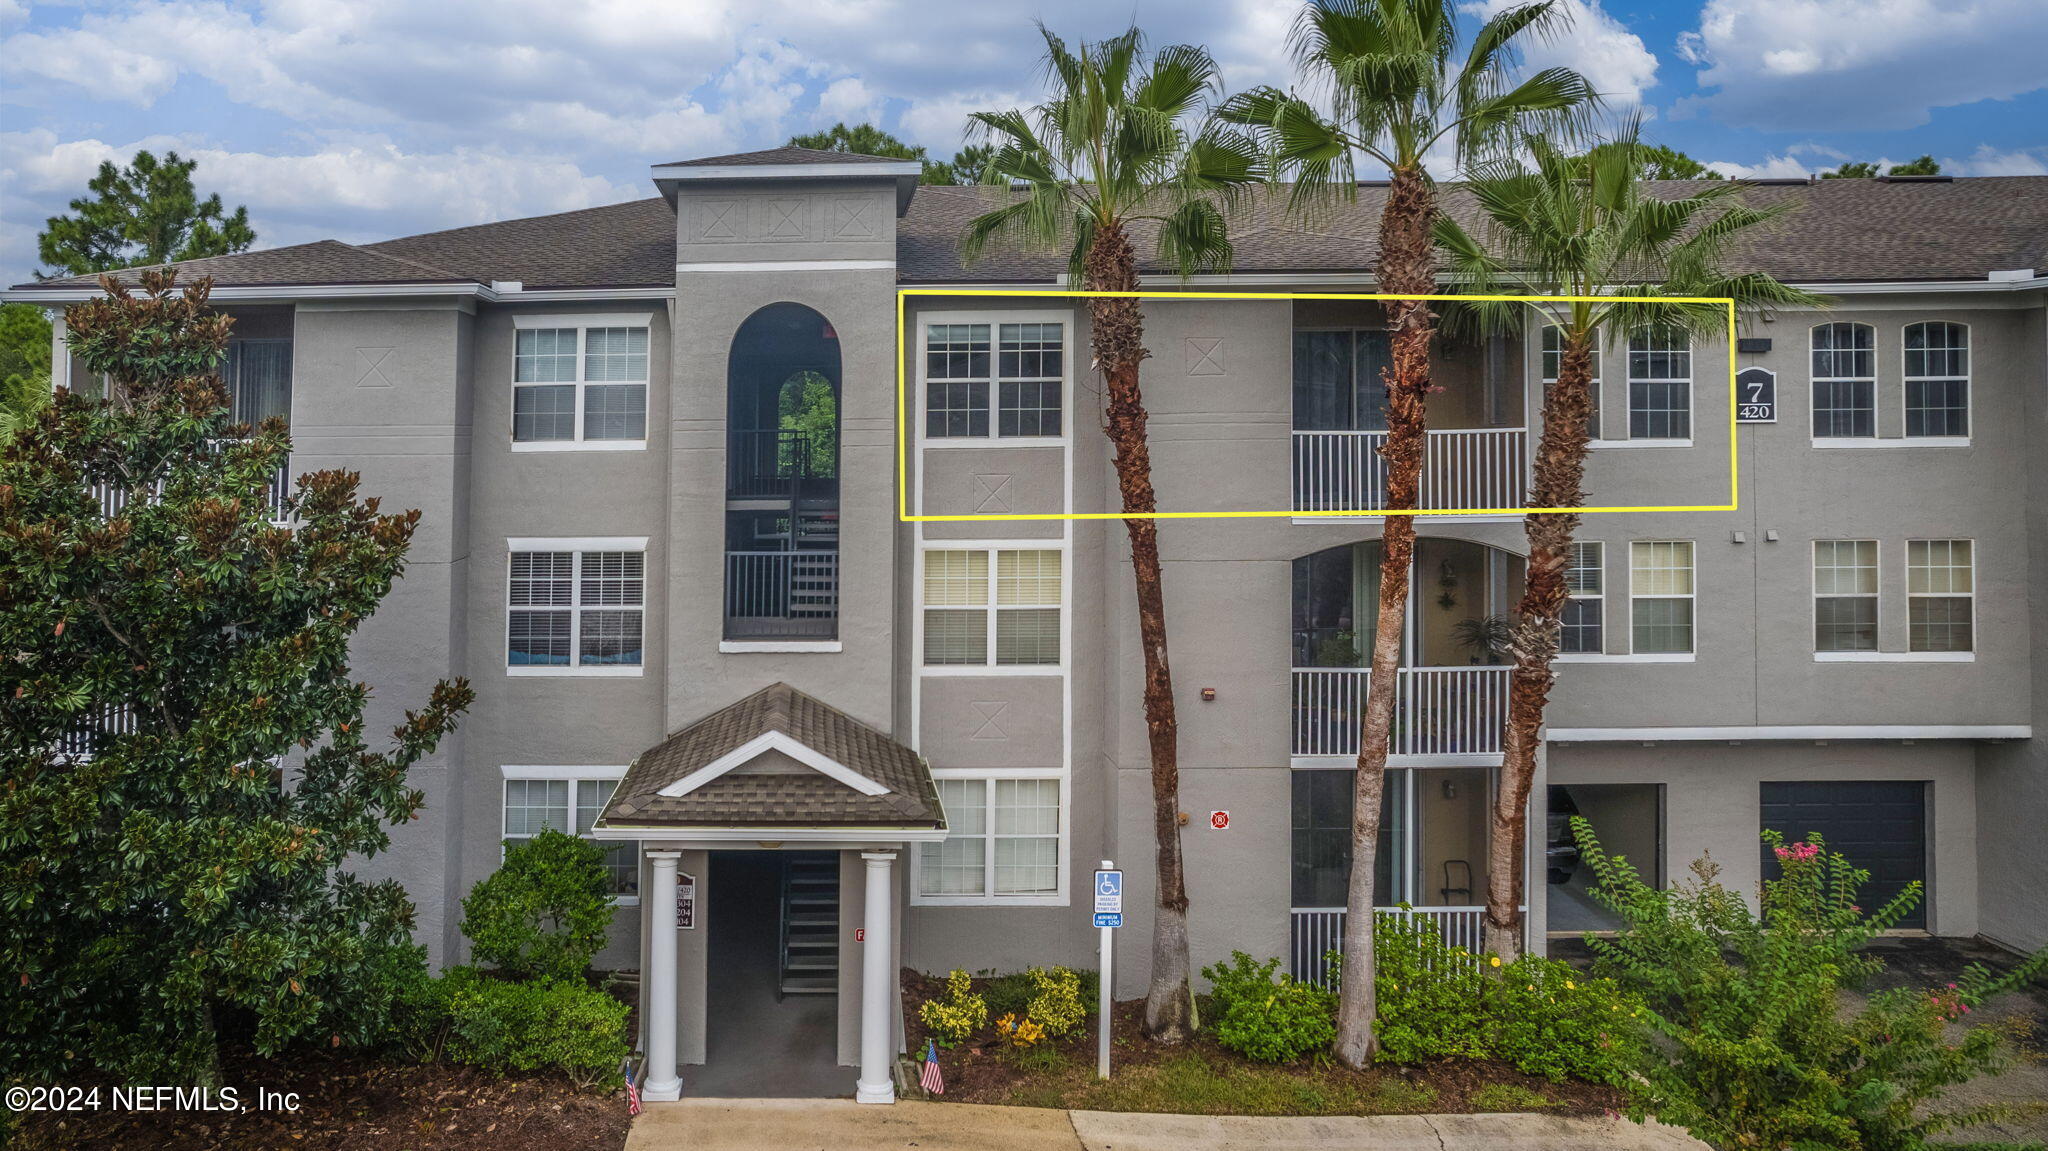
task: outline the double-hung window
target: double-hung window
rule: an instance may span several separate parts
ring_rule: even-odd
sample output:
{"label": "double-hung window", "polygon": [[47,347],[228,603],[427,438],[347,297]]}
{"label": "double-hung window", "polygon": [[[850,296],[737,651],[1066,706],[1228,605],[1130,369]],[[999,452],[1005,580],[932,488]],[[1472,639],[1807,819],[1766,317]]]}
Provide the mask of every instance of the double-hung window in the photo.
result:
{"label": "double-hung window", "polygon": [[924,552],[923,604],[924,622],[923,661],[926,666],[1057,666],[1061,661],[1061,612],[1063,557],[1059,550],[1027,549],[935,549]]}
{"label": "double-hung window", "polygon": [[1967,653],[1974,650],[1974,548],[1971,540],[1908,540],[1907,549],[1909,620],[1909,651]]}
{"label": "double-hung window", "polygon": [[[624,774],[624,768],[607,767],[573,768],[508,766],[504,768],[503,835],[505,849],[510,851],[548,829],[588,839],[597,819]],[[608,843],[603,864],[612,896],[624,902],[636,902],[639,893],[637,855],[633,843]]]}
{"label": "double-hung window", "polygon": [[1904,331],[1904,378],[1905,432],[1906,438],[1964,438],[1970,435],[1969,402],[1969,328],[1959,323],[1925,322],[1908,325]]}
{"label": "double-hung window", "polygon": [[1694,652],[1694,549],[1691,541],[1639,541],[1631,543],[1631,650],[1638,655],[1685,655]]}
{"label": "double-hung window", "polygon": [[921,898],[940,900],[1048,899],[1057,896],[1061,887],[1061,781],[1056,778],[941,778],[935,781],[947,817],[948,831],[945,841],[919,847],[918,893]]}
{"label": "double-hung window", "polygon": [[926,435],[929,439],[1058,437],[1064,432],[1065,324],[1058,322],[1020,322],[1012,323],[941,323],[928,326],[925,337]]}
{"label": "double-hung window", "polygon": [[507,669],[513,675],[640,675],[643,661],[643,619],[645,607],[645,539],[581,541],[514,540],[511,547],[508,596]]}
{"label": "double-hung window", "polygon": [[649,327],[635,316],[598,317],[517,317],[515,329],[512,434],[515,450],[643,447],[646,439],[649,371]]}
{"label": "double-hung window", "polygon": [[1596,654],[1604,652],[1604,544],[1597,541],[1576,541],[1572,546],[1573,550],[1565,575],[1568,597],[1561,620],[1560,652],[1568,654]]}
{"label": "double-hung window", "polygon": [[[1555,383],[1560,373],[1563,357],[1563,343],[1562,328],[1558,325],[1545,325],[1542,334],[1541,359],[1542,380],[1546,391]],[[1597,330],[1590,355],[1591,378],[1589,382],[1589,398],[1591,406],[1588,414],[1587,431],[1589,439],[1597,440],[1601,439],[1601,352]]]}
{"label": "double-hung window", "polygon": [[1814,543],[1813,559],[1815,646],[1817,652],[1876,651],[1878,646],[1878,543],[1871,540],[1819,540]]}
{"label": "double-hung window", "polygon": [[1635,440],[1687,441],[1691,436],[1691,353],[1688,336],[1680,329],[1666,324],[1640,328],[1630,336],[1627,355],[1629,386],[1629,439]]}
{"label": "double-hung window", "polygon": [[1874,328],[1865,324],[1839,322],[1819,325],[1811,330],[1812,434],[1815,439],[1859,439],[1876,437]]}

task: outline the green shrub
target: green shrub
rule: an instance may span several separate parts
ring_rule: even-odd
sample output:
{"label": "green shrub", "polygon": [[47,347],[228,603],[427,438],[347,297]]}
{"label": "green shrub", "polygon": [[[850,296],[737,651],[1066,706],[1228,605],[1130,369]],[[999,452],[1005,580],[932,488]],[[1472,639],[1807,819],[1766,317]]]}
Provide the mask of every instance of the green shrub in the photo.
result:
{"label": "green shrub", "polygon": [[1322,988],[1284,976],[1274,980],[1280,959],[1257,963],[1243,951],[1233,951],[1231,964],[1217,963],[1203,969],[1202,973],[1212,984],[1210,1013],[1219,1045],[1257,1061],[1282,1063],[1328,1046],[1335,1037],[1335,998]]}
{"label": "green shrub", "polygon": [[1482,973],[1480,962],[1464,949],[1447,946],[1437,925],[1426,917],[1381,913],[1375,925],[1375,992],[1380,1061],[1410,1063],[1445,1057],[1483,1058],[1489,1054],[1489,976]]}
{"label": "green shrub", "polygon": [[467,967],[457,967],[435,982],[426,1010],[438,1008],[442,1023],[438,1037],[441,1055],[451,1061],[500,1073],[558,1069],[579,1089],[618,1087],[619,1067],[630,1051],[624,1032],[628,1010],[623,1002],[580,981],[508,982]]}
{"label": "green shrub", "polygon": [[1034,989],[1026,1007],[1027,1016],[1042,1027],[1047,1035],[1053,1038],[1063,1038],[1078,1031],[1086,1020],[1087,1012],[1080,995],[1081,985],[1076,973],[1064,967],[1049,968],[1031,967],[1024,973]]}
{"label": "green shrub", "polygon": [[971,978],[965,970],[955,969],[949,973],[945,995],[925,1001],[920,1010],[920,1019],[942,1045],[949,1047],[963,1041],[987,1024],[989,1015],[986,1001],[972,990]]}
{"label": "green shrub", "polygon": [[1544,1075],[1558,1083],[1569,1077],[1620,1086],[1638,1063],[1641,1005],[1614,980],[1582,974],[1563,962],[1527,954],[1499,970],[1497,979],[1489,979],[1489,1053],[1527,1073]]}
{"label": "green shrub", "polygon": [[1955,1025],[1974,1006],[2048,969],[2048,948],[1998,978],[1973,964],[1959,982],[1933,992],[1902,989],[1875,994],[1859,1011],[1843,1012],[1839,993],[1879,969],[1863,945],[1901,920],[1921,897],[1916,883],[1870,915],[1859,906],[1856,890],[1869,877],[1814,836],[1794,846],[1768,830],[1763,836],[1780,861],[1783,877],[1763,883],[1760,914],[1720,883],[1710,860],[1693,864],[1694,878],[1665,891],[1647,885],[1624,859],[1606,856],[1584,819],[1572,820],[1583,858],[1598,880],[1594,896],[1621,916],[1625,926],[1613,939],[1590,939],[1599,969],[1642,998],[1652,1042],[1644,1044],[1639,1074],[1627,1079],[1632,1115],[1678,1125],[1715,1147],[1853,1147],[1865,1151],[1923,1151],[1935,1134],[1998,1117],[1996,1107],[1957,1112],[1936,1107],[1943,1090],[2000,1069],[2009,1058],[1998,1027]]}
{"label": "green shrub", "polygon": [[462,933],[471,940],[473,957],[510,977],[581,981],[597,951],[602,948],[614,913],[602,846],[551,829],[508,851],[500,868],[475,886],[463,902]]}

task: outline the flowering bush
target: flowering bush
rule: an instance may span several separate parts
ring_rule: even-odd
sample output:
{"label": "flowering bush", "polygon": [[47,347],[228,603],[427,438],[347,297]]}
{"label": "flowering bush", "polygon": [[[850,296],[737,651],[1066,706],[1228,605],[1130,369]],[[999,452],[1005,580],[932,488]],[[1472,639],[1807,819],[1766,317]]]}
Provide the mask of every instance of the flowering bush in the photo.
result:
{"label": "flowering bush", "polygon": [[1493,1056],[1513,1063],[1519,1070],[1561,1081],[1569,1077],[1619,1086],[1634,1068],[1640,1055],[1641,1004],[1612,979],[1588,976],[1559,961],[1526,954],[1501,969],[1498,980],[1490,980],[1488,1045]]}
{"label": "flowering bush", "polygon": [[949,973],[945,996],[926,1001],[920,1008],[920,1019],[943,1046],[950,1047],[970,1037],[989,1022],[986,1001],[972,990],[971,978],[965,970],[955,969]]}
{"label": "flowering bush", "polygon": [[1087,1013],[1082,1001],[1079,976],[1070,969],[1058,966],[1048,969],[1033,966],[1025,971],[1034,992],[1027,1005],[1026,1016],[1040,1026],[1046,1035],[1059,1038],[1072,1034],[1083,1025]]}
{"label": "flowering bush", "polygon": [[1852,1147],[1867,1151],[1922,1151],[1939,1132],[1997,1117],[1996,1107],[1949,1112],[1938,1105],[1945,1089],[1999,1069],[2009,1057],[1999,1028],[1956,1025],[1970,1008],[2048,969],[2048,948],[1998,978],[1974,964],[1956,984],[1931,993],[1900,989],[1874,994],[1860,1011],[1843,1013],[1838,992],[1865,979],[1881,965],[1861,949],[1875,935],[1896,925],[1921,898],[1917,883],[1868,916],[1856,901],[1856,889],[1869,877],[1815,837],[1789,846],[1776,831],[1763,833],[1784,874],[1762,885],[1760,913],[1718,882],[1718,867],[1705,859],[1693,865],[1694,878],[1667,891],[1648,886],[1624,859],[1607,857],[1584,819],[1572,820],[1582,857],[1598,880],[1594,896],[1621,916],[1626,928],[1612,939],[1590,939],[1600,969],[1642,1000],[1651,1041],[1641,1049],[1640,1074],[1626,1079],[1633,1118],[1654,1115],[1717,1147]]}
{"label": "flowering bush", "polygon": [[1015,1048],[1028,1048],[1046,1038],[1045,1029],[1027,1017],[1022,1019],[1012,1014],[1005,1014],[996,1022],[996,1031]]}
{"label": "flowering bush", "polygon": [[1470,952],[1446,945],[1440,930],[1429,918],[1382,912],[1375,928],[1375,969],[1376,1029],[1382,1061],[1413,1063],[1440,1057],[1478,1058],[1488,1055],[1488,984],[1492,982]]}
{"label": "flowering bush", "polygon": [[1243,951],[1234,951],[1231,965],[1217,963],[1203,969],[1202,973],[1212,984],[1210,1011],[1218,1044],[1249,1058],[1265,1062],[1286,1062],[1328,1046],[1335,1037],[1335,997],[1324,989],[1283,976],[1275,980],[1278,958],[1259,964]]}

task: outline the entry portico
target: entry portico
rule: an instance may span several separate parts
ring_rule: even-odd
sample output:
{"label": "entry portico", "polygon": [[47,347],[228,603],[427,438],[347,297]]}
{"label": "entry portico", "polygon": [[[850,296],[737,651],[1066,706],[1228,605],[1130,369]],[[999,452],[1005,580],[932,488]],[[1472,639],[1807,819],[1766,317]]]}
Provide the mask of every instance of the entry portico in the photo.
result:
{"label": "entry portico", "polygon": [[709,934],[720,927],[708,914],[719,859],[735,866],[743,857],[780,864],[781,894],[772,906],[758,899],[737,915],[760,928],[765,917],[780,916],[775,998],[838,994],[836,1064],[859,1063],[856,1097],[863,1102],[893,1102],[892,1063],[901,1042],[897,980],[902,881],[895,864],[906,844],[943,840],[947,824],[924,759],[903,744],[787,684],[777,682],[668,736],[635,760],[593,829],[598,838],[638,840],[644,860],[642,1047],[648,1057],[643,1094],[648,1100],[674,1100],[683,1092],[679,1065],[705,1063],[712,1016],[706,995],[715,975]]}

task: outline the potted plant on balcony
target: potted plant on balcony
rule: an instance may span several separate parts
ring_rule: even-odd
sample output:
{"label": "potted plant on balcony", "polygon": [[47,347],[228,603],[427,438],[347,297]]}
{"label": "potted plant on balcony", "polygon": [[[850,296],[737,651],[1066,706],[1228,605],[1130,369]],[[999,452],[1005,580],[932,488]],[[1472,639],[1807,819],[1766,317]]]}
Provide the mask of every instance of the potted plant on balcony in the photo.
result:
{"label": "potted plant on balcony", "polygon": [[1454,625],[1453,634],[1459,644],[1473,653],[1470,661],[1474,664],[1498,665],[1507,662],[1513,639],[1513,620],[1508,614],[1497,613],[1478,617],[1467,618]]}

